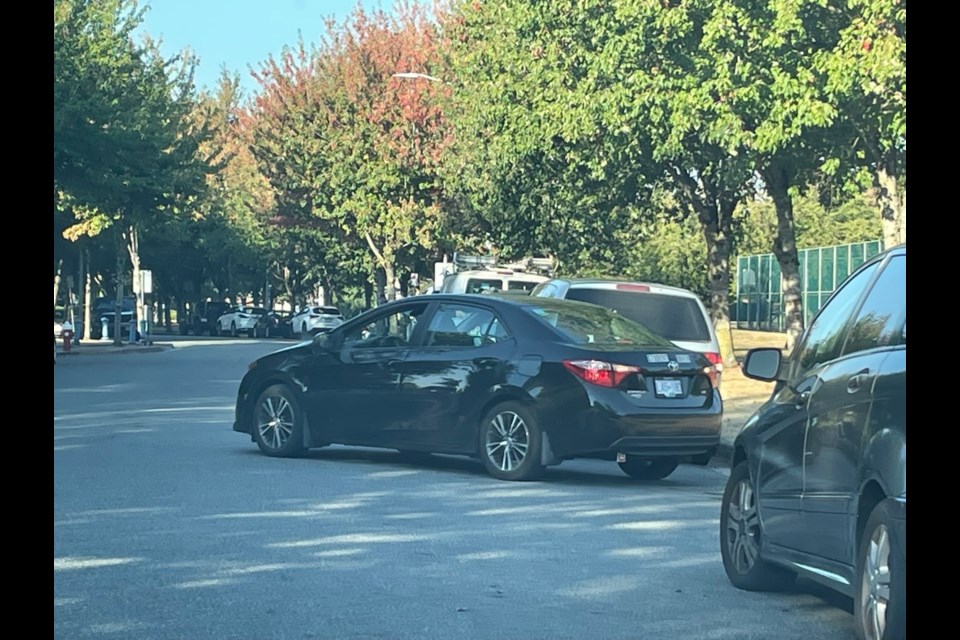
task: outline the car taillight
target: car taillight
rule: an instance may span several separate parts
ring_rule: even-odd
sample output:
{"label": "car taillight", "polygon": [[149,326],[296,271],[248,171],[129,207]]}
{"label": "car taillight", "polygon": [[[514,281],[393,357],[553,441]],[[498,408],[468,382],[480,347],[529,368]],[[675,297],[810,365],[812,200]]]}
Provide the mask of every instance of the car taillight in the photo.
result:
{"label": "car taillight", "polygon": [[611,388],[616,387],[630,374],[642,372],[639,367],[625,365],[596,360],[567,360],[563,362],[566,369],[581,379],[596,385]]}
{"label": "car taillight", "polygon": [[709,361],[716,369],[720,373],[723,369],[723,364],[721,354],[713,352],[708,352],[704,354]]}

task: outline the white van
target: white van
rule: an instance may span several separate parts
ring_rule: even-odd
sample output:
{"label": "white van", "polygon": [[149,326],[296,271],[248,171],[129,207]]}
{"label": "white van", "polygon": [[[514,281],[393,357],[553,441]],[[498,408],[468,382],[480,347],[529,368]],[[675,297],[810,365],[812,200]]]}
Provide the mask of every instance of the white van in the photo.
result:
{"label": "white van", "polygon": [[534,274],[506,269],[495,269],[491,270],[478,270],[464,271],[447,275],[444,280],[439,293],[477,293],[481,294],[498,291],[519,291],[530,292],[539,284],[548,280],[548,278]]}

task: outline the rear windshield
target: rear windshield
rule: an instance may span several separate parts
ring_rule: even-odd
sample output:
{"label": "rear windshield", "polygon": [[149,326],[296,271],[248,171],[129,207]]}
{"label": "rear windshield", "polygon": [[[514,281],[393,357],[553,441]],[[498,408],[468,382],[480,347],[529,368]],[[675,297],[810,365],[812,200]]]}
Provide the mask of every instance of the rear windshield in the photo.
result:
{"label": "rear windshield", "polygon": [[605,308],[583,305],[534,304],[523,307],[527,312],[557,330],[565,339],[574,344],[630,344],[640,346],[672,346],[671,342],[653,332],[646,327]]}
{"label": "rear windshield", "polygon": [[615,310],[621,315],[641,324],[656,333],[670,340],[679,341],[711,341],[711,335],[700,307],[694,298],[660,294],[603,289],[571,288],[568,292],[566,298],[591,303]]}
{"label": "rear windshield", "polygon": [[339,309],[332,307],[316,307],[316,312],[321,314],[337,316],[341,315]]}
{"label": "rear windshield", "polygon": [[476,293],[483,293],[490,290],[494,290],[498,291],[502,289],[502,281],[498,279],[472,278],[467,280],[465,293],[475,294]]}

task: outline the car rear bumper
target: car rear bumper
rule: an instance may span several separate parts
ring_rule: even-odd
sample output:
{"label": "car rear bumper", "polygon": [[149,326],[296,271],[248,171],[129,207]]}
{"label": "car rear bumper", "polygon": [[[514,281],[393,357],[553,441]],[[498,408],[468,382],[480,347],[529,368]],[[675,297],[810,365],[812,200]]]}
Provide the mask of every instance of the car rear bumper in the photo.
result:
{"label": "car rear bumper", "polygon": [[[547,422],[558,426],[554,430],[548,427],[554,454],[559,458],[588,457],[615,458],[618,453],[648,457],[682,457],[701,456],[716,450],[720,442],[722,419],[722,402],[717,392],[706,407],[656,410],[638,408],[613,393],[604,393],[603,402],[594,394],[589,407],[581,411],[554,415]],[[569,417],[573,414],[577,416],[572,422]]]}

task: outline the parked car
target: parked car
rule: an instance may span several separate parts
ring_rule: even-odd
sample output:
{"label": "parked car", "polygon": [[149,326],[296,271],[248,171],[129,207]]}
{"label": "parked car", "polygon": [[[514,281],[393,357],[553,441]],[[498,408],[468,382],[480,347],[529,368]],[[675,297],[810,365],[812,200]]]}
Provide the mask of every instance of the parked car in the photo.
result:
{"label": "parked car", "polygon": [[776,349],[750,350],[742,371],[751,378],[776,382],[772,397],[751,417],[735,441],[731,473],[723,498],[720,538],[723,563],[730,581],[746,590],[782,589],[799,573],[853,598],[858,637],[876,640],[905,637],[906,611],[906,440],[906,250],[904,246],[886,252],[865,263],[838,288],[807,329],[788,360]]}
{"label": "parked car", "polygon": [[[116,301],[112,298],[103,297],[97,300],[92,314],[92,335],[96,338],[102,337],[103,320],[106,320],[107,328],[107,338],[114,339],[116,329]],[[121,340],[129,339],[131,324],[133,324],[135,340],[139,341],[141,337],[140,331],[136,327],[137,320],[136,307],[136,299],[128,296],[123,298],[121,306],[120,335]],[[83,330],[78,327],[78,331]]]}
{"label": "parked car", "polygon": [[702,353],[722,373],[722,361],[719,344],[715,330],[705,307],[699,297],[691,291],[676,287],[643,282],[603,279],[553,279],[539,285],[531,292],[531,296],[576,300],[600,305],[614,310],[618,313],[645,326],[654,332],[668,339],[681,348]]}
{"label": "parked car", "polygon": [[291,324],[294,332],[298,332],[304,336],[314,333],[321,333],[334,329],[344,322],[342,314],[336,307],[328,306],[306,306],[291,317]]}
{"label": "parked car", "polygon": [[229,309],[229,305],[221,301],[201,301],[194,304],[182,321],[178,322],[180,335],[187,335],[191,333],[195,335],[207,334],[212,335],[216,334],[217,319]]}
{"label": "parked car", "polygon": [[333,443],[479,456],[490,475],[507,481],[536,478],[546,466],[581,457],[617,460],[625,473],[641,480],[667,477],[684,459],[705,465],[719,443],[722,409],[714,368],[702,354],[685,350],[611,310],[584,303],[548,299],[438,294],[393,302],[366,312],[308,343],[273,353],[252,363],[239,388],[233,429],[248,434],[267,456],[290,456]]}
{"label": "parked car", "polygon": [[269,311],[262,315],[258,316],[254,331],[254,336],[268,338],[272,337],[291,338],[293,333],[291,323],[292,313],[284,311]]}
{"label": "parked car", "polygon": [[252,338],[259,318],[267,313],[266,309],[257,307],[243,306],[239,306],[227,311],[218,318],[215,327],[216,333],[220,335],[229,335],[236,337],[242,333]]}

